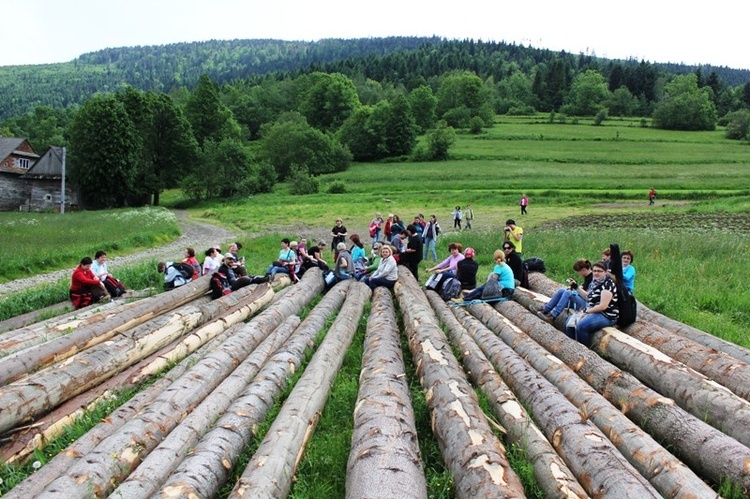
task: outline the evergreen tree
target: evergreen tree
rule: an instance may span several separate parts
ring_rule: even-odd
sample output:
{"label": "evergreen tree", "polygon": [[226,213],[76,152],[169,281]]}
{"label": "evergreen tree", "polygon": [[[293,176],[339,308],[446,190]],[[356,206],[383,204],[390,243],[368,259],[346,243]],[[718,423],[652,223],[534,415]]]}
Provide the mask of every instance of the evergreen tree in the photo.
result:
{"label": "evergreen tree", "polygon": [[241,130],[228,107],[221,101],[219,88],[206,74],[202,74],[195,89],[190,96],[186,105],[186,115],[191,125],[195,138],[201,148],[208,139],[218,143],[225,139],[239,139],[241,135]]}

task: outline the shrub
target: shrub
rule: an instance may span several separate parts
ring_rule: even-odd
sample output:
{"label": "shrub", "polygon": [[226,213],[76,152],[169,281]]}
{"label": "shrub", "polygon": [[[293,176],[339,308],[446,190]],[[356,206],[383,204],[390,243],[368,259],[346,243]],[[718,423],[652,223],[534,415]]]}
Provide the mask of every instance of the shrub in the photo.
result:
{"label": "shrub", "polygon": [[346,188],[345,184],[341,181],[335,181],[328,187],[327,192],[330,194],[342,194],[346,192]]}
{"label": "shrub", "polygon": [[484,124],[484,120],[478,116],[474,116],[470,121],[469,127],[470,129],[470,133],[474,134],[478,134],[482,133],[482,131]]}
{"label": "shrub", "polygon": [[293,165],[292,164],[289,179],[290,193],[294,195],[304,195],[317,193],[319,189],[319,182],[314,176],[310,174],[307,168],[303,166]]}
{"label": "shrub", "polygon": [[725,135],[726,138],[735,140],[750,139],[750,111],[746,110],[741,110],[730,113],[726,116],[727,121]]}
{"label": "shrub", "polygon": [[603,110],[598,111],[594,119],[594,120],[593,124],[596,126],[600,126],[604,120],[606,120],[608,116],[606,115],[608,114],[606,109],[601,109]]}

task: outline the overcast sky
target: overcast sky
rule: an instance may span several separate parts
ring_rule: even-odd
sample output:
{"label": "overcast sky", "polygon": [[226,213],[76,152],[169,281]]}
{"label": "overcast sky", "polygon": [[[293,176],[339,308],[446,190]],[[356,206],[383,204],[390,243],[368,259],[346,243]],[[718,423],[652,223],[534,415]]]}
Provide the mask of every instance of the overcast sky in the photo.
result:
{"label": "overcast sky", "polygon": [[0,39],[0,65],[53,63],[69,61],[84,53],[111,47],[164,44],[215,39],[247,39],[318,40],[322,38],[350,38],[400,36],[437,36],[453,39],[495,40],[616,59],[636,58],[649,61],[724,66],[750,70],[750,53],[747,49],[747,16],[739,1],[716,0],[706,3],[679,2],[671,0],[632,0],[620,2],[544,0],[477,0],[470,2],[439,0],[380,0],[368,2],[343,0],[0,0],[0,17],[3,21],[3,35]]}

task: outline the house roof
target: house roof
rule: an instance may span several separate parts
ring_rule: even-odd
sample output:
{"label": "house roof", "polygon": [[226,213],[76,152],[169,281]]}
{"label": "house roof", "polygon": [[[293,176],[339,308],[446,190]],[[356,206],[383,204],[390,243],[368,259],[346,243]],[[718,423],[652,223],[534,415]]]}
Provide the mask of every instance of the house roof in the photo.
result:
{"label": "house roof", "polygon": [[13,153],[25,140],[24,138],[16,138],[0,137],[0,161],[4,160]]}
{"label": "house roof", "polygon": [[25,178],[30,177],[55,177],[60,178],[62,175],[62,169],[63,147],[50,146],[41,157],[29,170],[24,176]]}

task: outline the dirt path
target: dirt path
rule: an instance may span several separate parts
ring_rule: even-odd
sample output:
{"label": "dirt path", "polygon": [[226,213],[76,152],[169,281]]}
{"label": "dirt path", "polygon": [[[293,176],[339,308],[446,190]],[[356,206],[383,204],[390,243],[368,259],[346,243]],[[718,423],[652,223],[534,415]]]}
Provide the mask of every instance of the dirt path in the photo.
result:
{"label": "dirt path", "polygon": [[[172,243],[156,248],[141,251],[123,256],[114,256],[109,258],[108,265],[113,271],[118,267],[147,259],[167,260],[181,259],[185,248],[189,246],[195,247],[198,258],[202,260],[202,251],[214,244],[218,244],[237,239],[238,234],[224,228],[208,223],[190,220],[185,210],[172,210],[182,230],[182,235]],[[7,283],[0,284],[0,297],[15,292],[49,282],[54,282],[63,277],[67,277],[71,274],[73,269],[64,269],[15,280]]]}

